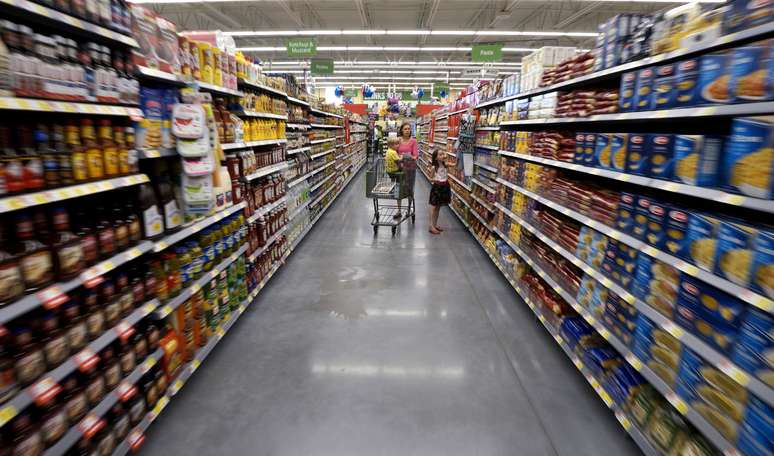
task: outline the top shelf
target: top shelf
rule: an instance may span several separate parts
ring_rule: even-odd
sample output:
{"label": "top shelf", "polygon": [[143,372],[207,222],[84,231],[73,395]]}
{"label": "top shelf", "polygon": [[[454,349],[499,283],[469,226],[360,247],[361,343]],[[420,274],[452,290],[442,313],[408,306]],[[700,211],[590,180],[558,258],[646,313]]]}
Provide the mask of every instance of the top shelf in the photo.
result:
{"label": "top shelf", "polygon": [[138,43],[132,36],[114,31],[104,27],[26,0],[0,0],[0,11],[5,16],[13,16],[59,30],[75,34],[92,40],[132,47],[138,47]]}
{"label": "top shelf", "polygon": [[322,115],[328,116],[336,118],[342,118],[342,116],[332,113],[324,111],[319,110],[314,108],[310,108],[310,112],[316,113]]}
{"label": "top shelf", "polygon": [[774,21],[739,32],[726,35],[713,40],[707,41],[666,53],[627,63],[585,75],[566,81],[508,96],[479,103],[475,108],[480,108],[513,100],[538,95],[563,89],[587,85],[615,77],[623,73],[654,65],[660,64],[723,48],[764,38],[774,34]]}
{"label": "top shelf", "polygon": [[287,97],[286,93],[280,90],[261,84],[245,80],[240,78],[238,81],[238,85],[243,88],[262,90],[282,97]]}
{"label": "top shelf", "polygon": [[287,98],[289,102],[297,104],[304,106],[310,106],[308,102],[291,96],[287,95]]}

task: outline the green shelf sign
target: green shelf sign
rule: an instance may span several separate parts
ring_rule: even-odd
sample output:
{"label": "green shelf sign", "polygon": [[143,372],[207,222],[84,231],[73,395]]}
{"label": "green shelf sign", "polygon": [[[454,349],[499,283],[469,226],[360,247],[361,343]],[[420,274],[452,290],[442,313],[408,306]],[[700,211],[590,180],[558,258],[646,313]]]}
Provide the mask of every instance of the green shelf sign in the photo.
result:
{"label": "green shelf sign", "polygon": [[308,57],[315,56],[317,50],[316,43],[316,39],[312,37],[308,38],[291,38],[286,40],[286,45],[287,55],[290,57]]}
{"label": "green shelf sign", "polygon": [[472,50],[472,62],[476,63],[493,62],[500,62],[502,59],[502,52],[503,44],[500,43],[496,44],[474,44]]}
{"label": "green shelf sign", "polygon": [[311,76],[326,75],[332,75],[334,72],[334,63],[333,59],[312,59],[310,64]]}

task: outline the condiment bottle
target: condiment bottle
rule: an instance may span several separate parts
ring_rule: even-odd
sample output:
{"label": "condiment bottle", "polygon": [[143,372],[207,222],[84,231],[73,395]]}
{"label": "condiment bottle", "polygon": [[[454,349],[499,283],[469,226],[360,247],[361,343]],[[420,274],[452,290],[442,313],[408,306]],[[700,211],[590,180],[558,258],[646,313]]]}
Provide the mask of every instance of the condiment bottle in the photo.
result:
{"label": "condiment bottle", "polygon": [[166,302],[170,298],[168,285],[170,285],[166,279],[166,274],[163,265],[159,259],[155,259],[151,261],[151,270],[156,279],[156,297],[162,302]]}
{"label": "condiment bottle", "polygon": [[80,302],[76,299],[71,299],[62,306],[62,313],[63,323],[67,334],[68,344],[73,352],[76,352],[83,348],[88,342],[88,332],[85,318],[81,313],[81,307]]}
{"label": "condiment bottle", "polygon": [[57,276],[60,281],[68,280],[76,275],[83,269],[85,264],[81,241],[77,236],[72,233],[70,229],[69,218],[67,211],[61,207],[56,207],[53,212],[53,225],[55,233],[54,236],[53,248],[57,262]]}
{"label": "condiment bottle", "polygon": [[51,135],[52,147],[54,151],[54,156],[57,163],[58,180],[60,185],[67,186],[72,185],[75,183],[72,166],[71,155],[67,149],[65,141],[65,132],[64,127],[60,124],[54,124],[51,130]]}
{"label": "condiment bottle", "polygon": [[73,178],[76,183],[84,182],[89,179],[89,175],[86,152],[81,142],[80,131],[77,125],[75,123],[69,124],[65,127],[66,142],[67,146],[70,150],[72,167]]}
{"label": "condiment bottle", "polygon": [[77,212],[75,219],[77,222],[77,227],[75,230],[75,235],[80,239],[81,249],[85,266],[90,266],[99,260],[99,247],[97,237],[97,235],[92,228],[92,220],[82,209]]}
{"label": "condiment bottle", "polygon": [[116,251],[123,251],[130,245],[129,230],[129,222],[124,217],[123,213],[117,201],[113,203],[111,210],[111,217],[114,228]]}
{"label": "condiment bottle", "polygon": [[120,348],[118,352],[119,361],[123,375],[126,376],[128,375],[135,369],[137,361],[136,355],[132,344],[128,341],[124,342],[120,342]]}
{"label": "condiment bottle", "polygon": [[31,217],[27,214],[20,214],[16,220],[16,238],[20,245],[19,257],[25,288],[27,292],[35,291],[51,283],[54,277],[53,263],[50,249],[36,238],[35,229]]}
{"label": "condiment bottle", "polygon": [[135,146],[135,133],[134,128],[130,127],[125,127],[125,134],[128,153],[128,161],[130,173],[139,173],[139,164],[137,152]]}
{"label": "condiment bottle", "polygon": [[104,311],[106,325],[109,327],[115,326],[118,322],[121,315],[120,307],[118,298],[116,294],[115,283],[111,277],[106,277],[100,285],[99,301]]}
{"label": "condiment bottle", "polygon": [[24,293],[25,288],[23,280],[23,275],[18,256],[11,253],[8,248],[10,245],[8,239],[4,236],[7,231],[4,225],[0,234],[0,305],[13,301]]}
{"label": "condiment bottle", "polygon": [[88,178],[94,180],[104,178],[104,162],[102,153],[96,140],[96,135],[93,123],[90,119],[83,119],[81,122],[81,138],[84,145],[87,169],[88,174]]}
{"label": "condiment bottle", "polygon": [[157,205],[156,197],[152,188],[147,184],[142,184],[140,187],[139,199],[143,230],[145,239],[156,239],[162,235],[164,231],[164,221]]}
{"label": "condiment bottle", "polygon": [[93,340],[102,335],[105,329],[105,313],[103,309],[99,304],[98,296],[95,290],[91,289],[84,289],[82,295],[86,316],[86,321],[89,340]]}
{"label": "condiment bottle", "polygon": [[63,391],[61,392],[62,396],[62,400],[65,405],[66,414],[70,423],[77,423],[84,417],[88,410],[88,402],[85,395],[85,390],[78,380],[78,374],[70,374],[62,383]]}
{"label": "condiment bottle", "polygon": [[11,131],[9,126],[0,126],[0,167],[2,174],[2,181],[0,184],[0,190],[4,196],[6,194],[18,193],[24,190],[23,171],[22,161],[11,143]]}
{"label": "condiment bottle", "polygon": [[96,227],[100,256],[104,259],[113,255],[117,252],[115,238],[115,232],[113,224],[112,224],[107,211],[101,202],[100,206],[98,206],[97,213],[98,219]]}
{"label": "condiment bottle", "polygon": [[104,375],[105,386],[107,390],[112,390],[116,388],[123,377],[119,358],[117,354],[117,349],[116,344],[109,345],[100,353],[101,369]]}
{"label": "condiment bottle", "polygon": [[23,411],[14,420],[11,426],[11,434],[13,437],[13,455],[38,455],[43,453],[45,446],[39,424],[33,420],[31,412]]}
{"label": "condiment bottle", "polygon": [[108,420],[117,441],[123,441],[128,434],[131,426],[129,416],[123,405],[118,401],[111,409],[108,415]]}
{"label": "condiment bottle", "polygon": [[160,178],[158,184],[158,198],[163,208],[165,229],[166,233],[170,233],[176,231],[180,228],[182,221],[182,215],[173,191],[168,175],[164,174]]}
{"label": "condiment bottle", "polygon": [[36,150],[33,143],[33,132],[29,126],[21,124],[17,126],[18,141],[18,145],[21,151],[23,168],[22,169],[22,178],[24,185],[24,189],[30,191],[39,190],[44,187],[43,168],[41,159]]}
{"label": "condiment bottle", "polygon": [[131,170],[129,162],[129,151],[125,139],[124,128],[120,126],[115,126],[113,130],[114,139],[118,153],[118,162],[119,174],[125,175],[129,174]]}
{"label": "condiment bottle", "polygon": [[99,139],[104,162],[104,173],[106,177],[113,177],[118,175],[120,171],[119,166],[118,150],[113,140],[113,131],[109,120],[105,119],[101,119],[99,122]]}
{"label": "condiment bottle", "polygon": [[116,273],[116,282],[120,312],[121,317],[127,317],[134,309],[133,291],[129,283],[129,275],[123,270]]}
{"label": "condiment bottle", "polygon": [[18,392],[18,385],[17,385],[12,352],[10,345],[10,340],[8,332],[4,336],[0,337],[0,403],[4,403]]}
{"label": "condiment bottle", "polygon": [[141,223],[136,211],[136,207],[133,201],[133,196],[126,199],[126,203],[124,216],[123,216],[128,228],[129,242],[130,245],[136,245],[142,238],[142,228]]}
{"label": "condiment bottle", "polygon": [[12,342],[14,357],[14,366],[17,383],[23,388],[32,383],[46,371],[46,367],[44,355],[41,346],[34,341],[34,335],[31,327],[28,322],[24,321],[18,323],[12,330]]}

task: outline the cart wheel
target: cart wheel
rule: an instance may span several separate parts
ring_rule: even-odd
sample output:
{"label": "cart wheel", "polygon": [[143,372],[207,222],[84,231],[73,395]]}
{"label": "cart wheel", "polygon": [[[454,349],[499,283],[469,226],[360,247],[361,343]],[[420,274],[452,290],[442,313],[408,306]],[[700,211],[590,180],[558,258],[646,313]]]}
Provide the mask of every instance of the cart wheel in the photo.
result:
{"label": "cart wheel", "polygon": [[376,222],[377,222],[381,221],[379,219],[379,215],[377,214],[376,213],[375,218]]}
{"label": "cart wheel", "polygon": [[415,222],[415,214],[412,214],[411,218],[412,220],[412,224],[416,223]]}
{"label": "cart wheel", "polygon": [[374,235],[376,235],[378,232],[378,225],[374,225],[376,226],[373,226]]}
{"label": "cart wheel", "polygon": [[392,236],[395,236],[397,228],[398,227],[394,226],[391,228]]}

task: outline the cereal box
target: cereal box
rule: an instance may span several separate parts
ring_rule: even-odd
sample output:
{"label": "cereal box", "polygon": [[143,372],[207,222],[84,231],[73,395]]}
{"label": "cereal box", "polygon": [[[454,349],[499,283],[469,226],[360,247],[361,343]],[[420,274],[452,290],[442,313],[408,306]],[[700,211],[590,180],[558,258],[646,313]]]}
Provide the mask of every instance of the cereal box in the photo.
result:
{"label": "cereal box", "polygon": [[674,173],[674,136],[670,134],[648,134],[648,144],[650,160],[650,168],[649,173],[651,177],[662,179],[671,180]]}
{"label": "cereal box", "polygon": [[648,110],[652,109],[652,91],[655,72],[653,66],[639,70],[637,73],[637,77],[635,89],[635,101],[634,110],[639,111]]}
{"label": "cereal box", "polygon": [[706,187],[713,187],[717,185],[719,172],[718,167],[724,139],[720,136],[706,135],[675,135],[674,146],[674,180],[690,185]]}
{"label": "cereal box", "polygon": [[677,91],[676,68],[675,63],[658,66],[655,71],[655,77],[653,81],[653,97],[651,109],[668,109],[674,107],[676,103],[678,90]]}
{"label": "cereal box", "polygon": [[750,282],[753,251],[753,241],[758,232],[751,227],[727,221],[721,221],[717,237],[718,239],[714,264],[714,273],[742,286],[747,286]]}
{"label": "cereal box", "polygon": [[627,155],[628,133],[616,133],[612,135],[611,152],[611,169],[622,172],[625,171],[626,165]]}
{"label": "cereal box", "polygon": [[696,212],[689,212],[688,225],[686,235],[678,251],[678,256],[694,264],[700,268],[711,272],[714,267],[714,261],[717,242],[717,231],[720,224],[720,220],[714,217],[704,214]]}
{"label": "cereal box", "polygon": [[774,232],[766,230],[760,230],[753,243],[753,261],[751,275],[751,285],[753,289],[771,298],[774,298]]}
{"label": "cereal box", "polygon": [[731,73],[730,90],[734,102],[746,102],[766,100],[772,98],[771,87],[771,55],[772,49],[770,40],[765,40],[734,49],[732,53],[730,68]]}
{"label": "cereal box", "polygon": [[731,134],[725,146],[722,170],[724,174],[721,186],[726,189],[754,197],[770,199],[774,196],[774,150],[774,116],[761,116],[757,117],[736,118],[732,121]]}
{"label": "cereal box", "polygon": [[628,112],[634,110],[636,103],[636,92],[637,72],[633,71],[622,74],[619,95],[619,110],[622,112]]}
{"label": "cereal box", "polygon": [[716,52],[701,56],[700,61],[697,91],[698,95],[697,104],[710,104],[727,103],[731,101],[731,97],[729,89],[730,73],[728,66],[730,59],[730,54],[727,52]]}
{"label": "cereal box", "polygon": [[628,133],[627,155],[625,171],[629,173],[646,176],[650,174],[650,160],[649,151],[646,134],[638,133]]}
{"label": "cereal box", "polygon": [[697,90],[699,70],[699,58],[693,58],[682,61],[678,63],[675,77],[677,90],[675,106],[679,107],[684,106],[691,106],[697,104],[699,99]]}

